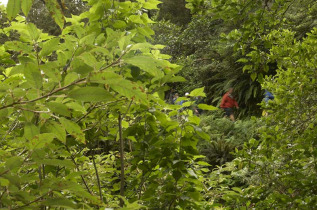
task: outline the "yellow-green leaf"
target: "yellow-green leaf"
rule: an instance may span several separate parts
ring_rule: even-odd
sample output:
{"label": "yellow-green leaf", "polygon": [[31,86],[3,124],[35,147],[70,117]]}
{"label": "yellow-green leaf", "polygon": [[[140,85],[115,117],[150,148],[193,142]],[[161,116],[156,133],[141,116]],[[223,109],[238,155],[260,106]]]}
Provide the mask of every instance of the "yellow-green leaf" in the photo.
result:
{"label": "yellow-green leaf", "polygon": [[218,108],[210,105],[204,104],[198,104],[198,108],[199,108],[203,110],[208,110],[213,111],[214,110],[218,110]]}
{"label": "yellow-green leaf", "polygon": [[21,0],[8,0],[7,7],[6,9],[8,18],[11,20],[16,17],[20,10],[21,4]]}
{"label": "yellow-green leaf", "polygon": [[33,0],[21,0],[21,7],[23,12],[25,16],[27,16],[32,6]]}

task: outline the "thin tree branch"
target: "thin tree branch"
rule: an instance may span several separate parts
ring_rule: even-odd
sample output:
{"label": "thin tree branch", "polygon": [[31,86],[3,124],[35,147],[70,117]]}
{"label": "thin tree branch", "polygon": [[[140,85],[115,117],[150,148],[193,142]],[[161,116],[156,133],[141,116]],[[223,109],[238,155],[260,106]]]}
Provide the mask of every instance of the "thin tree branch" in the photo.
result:
{"label": "thin tree branch", "polygon": [[25,108],[19,107],[15,107],[18,109],[31,112],[36,113],[49,113],[49,111],[44,111],[32,110]]}
{"label": "thin tree branch", "polygon": [[0,110],[10,107],[13,107],[14,105],[21,104],[25,104],[37,101],[48,97],[56,93],[66,89],[72,86],[80,83],[84,81],[85,80],[87,79],[85,78],[81,78],[83,79],[80,79],[71,83],[70,84],[60,88],[58,88],[53,91],[52,91],[49,93],[37,98],[27,101],[20,101],[14,102],[10,104],[0,107]]}
{"label": "thin tree branch", "polygon": [[124,51],[117,60],[108,65],[104,67],[102,67],[98,70],[101,71],[102,71],[110,67],[114,66],[118,64],[120,64],[120,62],[122,58],[128,51]]}
{"label": "thin tree branch", "polygon": [[[77,171],[81,171],[80,170],[77,163],[76,162],[74,157],[67,145],[65,145],[65,147],[70,154],[71,159],[75,166]],[[89,188],[87,183],[84,178],[83,175],[80,175],[83,182],[88,192],[92,195],[93,195],[93,194]]]}
{"label": "thin tree branch", "polygon": [[[121,114],[119,111],[118,122],[119,132],[120,150],[120,159],[121,165],[120,182],[120,194],[123,198],[124,196],[124,184],[125,180],[124,173],[125,172],[124,167],[124,141],[122,137],[122,121]],[[124,203],[123,199],[121,197],[120,202],[120,206],[123,207]]]}
{"label": "thin tree branch", "polygon": [[12,209],[12,210],[16,209],[20,209],[27,206],[31,205],[31,204],[36,202],[40,200],[46,196],[47,195],[51,193],[52,192],[54,191],[52,190],[49,191],[43,195],[28,203],[24,205],[13,208]]}
{"label": "thin tree branch", "polygon": [[97,104],[93,104],[95,105],[92,105],[85,115],[84,115],[77,120],[76,119],[76,123],[78,123],[87,116],[96,108]]}
{"label": "thin tree branch", "polygon": [[95,158],[94,155],[95,151],[93,150],[92,154],[92,158],[95,171],[97,180],[98,188],[99,188],[99,192],[100,200],[103,201],[101,186],[100,181],[98,170],[95,162]]}
{"label": "thin tree branch", "polygon": [[7,170],[3,172],[0,174],[0,176],[1,176],[9,172],[11,170]]}

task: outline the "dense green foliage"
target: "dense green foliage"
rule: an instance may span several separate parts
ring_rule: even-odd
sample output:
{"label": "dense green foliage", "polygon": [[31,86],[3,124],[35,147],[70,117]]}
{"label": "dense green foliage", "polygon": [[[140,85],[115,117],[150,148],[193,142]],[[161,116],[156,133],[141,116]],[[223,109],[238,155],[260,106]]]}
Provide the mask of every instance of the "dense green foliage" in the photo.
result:
{"label": "dense green foliage", "polygon": [[[181,68],[165,60],[170,57],[159,52],[162,46],[149,44],[146,40],[154,33],[149,26],[153,21],[144,13],[139,11],[157,9],[158,0],[131,2],[88,0],[89,11],[68,18],[63,16],[61,7],[55,0],[45,1],[45,5],[62,31],[61,35],[51,35],[44,33],[22,16],[16,16],[21,9],[26,16],[33,1],[25,2],[20,6],[20,1],[10,0],[7,7],[8,22],[2,32],[6,34],[13,32],[19,36],[12,41],[7,41],[0,47],[3,72],[1,79],[1,130],[0,169],[1,207],[10,209],[55,207],[76,208],[126,207],[131,210],[145,206],[163,209],[170,208],[200,208],[203,204],[200,192],[205,190],[200,178],[201,168],[208,164],[199,160],[196,145],[199,139],[208,137],[197,127],[200,121],[190,110],[178,111],[182,106],[165,104],[164,93],[169,82],[184,81],[181,77],[173,76]],[[205,96],[202,88],[190,92],[192,97]],[[204,109],[214,109],[214,107],[204,105]],[[191,106],[191,102],[186,102],[183,107]]]}
{"label": "dense green foliage", "polygon": [[[180,1],[164,0],[162,6],[158,0],[139,0],[133,1],[113,0],[61,1],[57,0],[33,1],[9,0],[7,8],[1,7],[0,90],[0,209],[45,209],[49,208],[74,209],[218,209],[313,209],[317,207],[316,187],[316,123],[316,77],[317,31],[316,27],[317,4],[312,0],[247,1],[243,0],[192,0]],[[234,86],[236,96],[239,100],[241,120],[233,122],[223,117],[223,113],[213,106],[195,103],[198,97],[206,97],[205,101],[209,104],[217,105],[223,93],[229,86]],[[165,99],[172,87],[181,94],[189,92],[189,98],[181,97],[176,102],[187,100],[181,105],[166,103]],[[267,103],[262,102],[264,88],[271,91],[275,98]],[[259,104],[269,115],[257,118],[250,115],[262,113]],[[194,106],[205,111],[198,117],[192,110]]]}

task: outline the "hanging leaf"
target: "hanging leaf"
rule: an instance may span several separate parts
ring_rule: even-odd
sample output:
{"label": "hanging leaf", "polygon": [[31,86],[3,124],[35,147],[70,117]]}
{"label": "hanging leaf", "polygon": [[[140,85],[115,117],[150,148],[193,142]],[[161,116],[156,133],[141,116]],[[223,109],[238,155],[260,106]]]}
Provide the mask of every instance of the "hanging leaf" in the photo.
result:
{"label": "hanging leaf", "polygon": [[102,102],[114,100],[114,97],[107,91],[103,88],[99,87],[82,87],[71,91],[68,95],[69,97],[75,99],[79,101],[90,102]]}
{"label": "hanging leaf", "polygon": [[51,122],[47,122],[46,125],[48,129],[48,130],[50,133],[54,133],[56,135],[57,139],[59,139],[61,142],[66,143],[66,133],[65,128],[61,126],[61,125],[54,121],[49,121]]}
{"label": "hanging leaf", "polygon": [[21,4],[21,0],[8,0],[7,7],[6,9],[8,18],[11,20],[16,17],[20,10]]}
{"label": "hanging leaf", "polygon": [[33,0],[21,0],[21,7],[23,12],[25,16],[28,16],[28,14],[32,6],[33,2]]}
{"label": "hanging leaf", "polygon": [[39,134],[40,132],[38,127],[37,127],[32,123],[29,122],[25,124],[24,131],[24,137],[29,140],[31,140],[34,136]]}
{"label": "hanging leaf", "polygon": [[51,15],[58,26],[62,29],[63,29],[65,20],[64,17],[62,10],[60,6],[56,0],[45,0],[45,4]]}
{"label": "hanging leaf", "polygon": [[66,119],[62,117],[59,120],[68,133],[74,137],[82,143],[85,143],[85,136],[81,129],[79,125],[78,125],[74,122],[70,120]]}
{"label": "hanging leaf", "polygon": [[24,74],[27,81],[29,85],[37,89],[40,89],[42,86],[42,78],[40,70],[39,70],[37,65],[33,63],[26,63],[25,65]]}

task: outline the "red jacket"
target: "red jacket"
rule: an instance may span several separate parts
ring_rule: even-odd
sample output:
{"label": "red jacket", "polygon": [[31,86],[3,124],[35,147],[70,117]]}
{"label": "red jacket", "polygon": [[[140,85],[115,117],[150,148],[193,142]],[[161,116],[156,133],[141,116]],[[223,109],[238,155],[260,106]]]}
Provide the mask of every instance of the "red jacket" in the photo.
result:
{"label": "red jacket", "polygon": [[238,107],[238,104],[236,100],[235,102],[235,100],[228,92],[223,96],[220,106],[222,108],[229,108]]}

